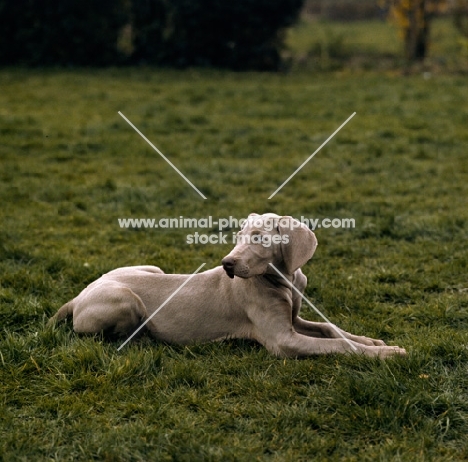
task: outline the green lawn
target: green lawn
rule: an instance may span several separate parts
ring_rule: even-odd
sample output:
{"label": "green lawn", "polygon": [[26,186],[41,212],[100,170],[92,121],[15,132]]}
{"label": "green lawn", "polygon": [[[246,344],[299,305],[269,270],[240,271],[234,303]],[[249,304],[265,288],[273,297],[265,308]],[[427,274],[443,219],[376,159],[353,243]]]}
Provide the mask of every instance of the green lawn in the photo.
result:
{"label": "green lawn", "polygon": [[[382,73],[296,73],[281,75],[196,71],[177,72],[146,69],[116,70],[0,70],[0,211],[0,460],[218,461],[381,460],[462,460],[468,458],[468,307],[467,278],[468,108],[465,76],[447,75],[401,77]],[[64,303],[104,272],[123,265],[156,264],[168,272],[192,272],[202,263],[214,268],[232,245],[186,245],[187,230],[122,230],[116,219],[124,217],[243,217],[254,211],[320,218],[351,217],[357,221],[355,229],[319,229],[317,254],[303,269],[310,280],[305,294],[335,323],[353,333],[376,337],[408,349],[408,357],[382,361],[356,356],[315,357],[302,360],[277,360],[258,345],[243,340],[185,347],[162,345],[143,337],[117,352],[119,344],[75,335],[69,324],[46,329],[46,320]],[[158,156],[116,112],[123,112],[208,198],[203,199]],[[270,201],[269,195],[355,110],[358,114]],[[304,317],[317,319],[304,304]]]}
{"label": "green lawn", "polygon": [[[343,23],[312,20],[303,18],[297,26],[288,30],[286,37],[287,50],[285,54],[290,58],[293,68],[306,69],[312,71],[344,69],[370,69],[391,70],[404,66],[403,53],[403,44],[400,31],[395,25],[387,21],[375,20],[348,22]],[[458,32],[451,18],[440,18],[432,21],[430,27],[428,55],[423,67],[428,71],[432,71],[438,73],[446,71],[468,73],[467,39]]]}

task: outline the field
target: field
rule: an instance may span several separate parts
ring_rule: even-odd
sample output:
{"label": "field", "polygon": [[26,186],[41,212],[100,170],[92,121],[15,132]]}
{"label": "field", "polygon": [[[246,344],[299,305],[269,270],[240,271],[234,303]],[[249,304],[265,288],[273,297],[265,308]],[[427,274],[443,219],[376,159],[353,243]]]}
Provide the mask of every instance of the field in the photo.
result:
{"label": "field", "polygon": [[[292,61],[293,68],[306,69],[313,71],[344,69],[368,69],[391,70],[396,67],[403,68],[407,65],[402,58],[403,48],[400,32],[397,27],[385,21],[379,20],[373,20],[341,23],[324,21],[318,22],[304,18],[297,26],[289,30],[287,36],[288,51],[286,53]],[[428,55],[423,65],[416,66],[427,71],[444,72],[468,72],[468,39],[460,34],[455,27],[452,20],[448,18],[432,20]]]}
{"label": "field", "polygon": [[[309,74],[306,70],[277,75],[196,70],[182,71],[143,69],[94,70],[0,70],[0,199],[0,459],[5,461],[58,460],[160,461],[341,460],[455,461],[468,459],[468,336],[467,228],[468,162],[466,156],[468,116],[466,76],[419,73],[405,77],[395,72],[359,71]],[[306,296],[336,324],[353,333],[375,337],[406,348],[409,356],[384,361],[355,356],[314,357],[300,360],[274,358],[255,342],[233,341],[184,347],[161,344],[144,337],[117,351],[121,342],[77,336],[69,324],[46,328],[47,318],[91,281],[117,266],[154,263],[168,272],[193,272],[202,262],[209,268],[216,266],[233,245],[186,244],[187,229],[120,229],[118,218],[208,217],[245,217],[248,213],[269,211],[298,217],[356,219],[353,229],[317,228],[318,251],[303,269],[309,280]],[[270,201],[268,196],[354,111],[357,115]],[[126,115],[207,197],[204,201],[117,113]],[[304,318],[319,320],[304,304]],[[217,229],[197,231],[218,234]]]}

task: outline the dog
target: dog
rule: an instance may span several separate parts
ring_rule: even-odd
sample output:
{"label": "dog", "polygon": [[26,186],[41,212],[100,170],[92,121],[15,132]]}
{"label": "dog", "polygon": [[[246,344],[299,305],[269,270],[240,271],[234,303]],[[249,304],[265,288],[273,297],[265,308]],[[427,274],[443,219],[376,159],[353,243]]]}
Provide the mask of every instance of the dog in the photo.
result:
{"label": "dog", "polygon": [[261,215],[251,213],[237,234],[237,243],[231,252],[222,259],[222,266],[193,275],[179,274],[166,274],[157,266],[138,266],[118,268],[102,276],[87,287],[76,297],[61,307],[51,320],[53,324],[72,316],[74,332],[86,334],[104,333],[128,337],[143,323],[152,336],[161,341],[180,344],[216,341],[228,338],[243,338],[255,340],[267,348],[274,355],[293,358],[330,353],[360,353],[368,356],[385,358],[394,355],[405,355],[405,349],[394,346],[387,346],[383,341],[350,334],[327,322],[312,322],[302,319],[299,315],[307,279],[300,268],[312,257],[317,246],[316,236],[308,227],[291,217],[268,213]]}

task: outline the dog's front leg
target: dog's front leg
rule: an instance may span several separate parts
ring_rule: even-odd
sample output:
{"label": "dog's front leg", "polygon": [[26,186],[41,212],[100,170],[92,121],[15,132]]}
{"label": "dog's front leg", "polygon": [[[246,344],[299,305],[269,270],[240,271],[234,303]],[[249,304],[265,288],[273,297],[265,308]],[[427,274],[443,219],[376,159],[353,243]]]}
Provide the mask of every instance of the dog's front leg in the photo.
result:
{"label": "dog's front leg", "polygon": [[299,314],[302,303],[302,298],[297,291],[302,294],[303,294],[307,285],[307,278],[299,268],[294,274],[292,283],[297,290],[292,290],[292,299],[293,303],[292,308],[292,322],[295,331],[306,336],[320,338],[342,338],[344,337],[355,342],[364,344],[365,345],[385,346],[385,342],[381,340],[351,334],[335,326],[328,323],[307,321],[299,317]]}
{"label": "dog's front leg", "polygon": [[[270,300],[270,304],[266,306],[257,306],[249,312],[249,317],[254,327],[254,338],[266,347],[273,354],[283,357],[299,357],[331,353],[360,353],[365,355],[386,357],[396,354],[405,354],[404,350],[397,347],[377,346],[373,344],[368,345],[348,339],[338,338],[319,338],[301,333],[295,330],[291,318],[291,312],[292,306],[283,300]],[[320,332],[323,327],[320,323],[311,323],[319,326],[321,328],[310,332]]]}
{"label": "dog's front leg", "polygon": [[296,332],[292,331],[278,337],[275,351],[277,355],[285,357],[300,357],[323,354],[344,353],[354,353],[361,354],[372,357],[386,358],[395,355],[405,355],[406,353],[404,349],[398,347],[384,346],[371,346],[340,338],[315,338],[303,335]]}
{"label": "dog's front leg", "polygon": [[297,317],[293,322],[293,326],[296,332],[307,336],[323,338],[345,338],[357,343],[370,346],[384,346],[386,345],[384,341],[363,336],[354,335],[347,332],[330,323],[322,322],[315,322],[307,321],[299,317]]}
{"label": "dog's front leg", "polygon": [[299,314],[303,300],[301,296],[304,292],[307,285],[307,277],[302,273],[301,269],[297,269],[293,275],[292,284],[298,290],[292,290],[292,303],[293,301],[292,310],[292,318],[293,322]]}

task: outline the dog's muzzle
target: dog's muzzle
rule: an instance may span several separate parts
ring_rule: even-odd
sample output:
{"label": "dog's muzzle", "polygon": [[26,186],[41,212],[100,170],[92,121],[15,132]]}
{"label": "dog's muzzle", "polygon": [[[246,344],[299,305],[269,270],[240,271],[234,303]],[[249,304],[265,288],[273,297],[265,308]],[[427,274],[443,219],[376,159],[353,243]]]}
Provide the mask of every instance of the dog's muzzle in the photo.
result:
{"label": "dog's muzzle", "polygon": [[223,268],[228,276],[233,279],[234,277],[234,270],[235,264],[236,262],[234,258],[230,257],[226,257],[222,260],[222,264]]}

